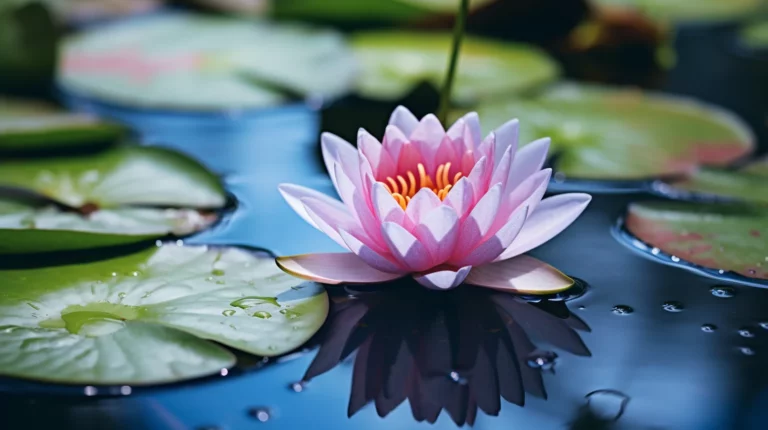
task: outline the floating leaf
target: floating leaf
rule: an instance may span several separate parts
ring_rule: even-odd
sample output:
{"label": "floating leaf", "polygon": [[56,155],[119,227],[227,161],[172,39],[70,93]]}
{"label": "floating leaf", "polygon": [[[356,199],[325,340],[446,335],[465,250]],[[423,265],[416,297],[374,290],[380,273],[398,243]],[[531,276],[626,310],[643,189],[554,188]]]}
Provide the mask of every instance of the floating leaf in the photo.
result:
{"label": "floating leaf", "polygon": [[22,100],[0,99],[0,150],[24,151],[77,146],[111,142],[118,139],[124,132],[124,128],[118,125],[102,121],[90,115],[66,112],[44,103]]}
{"label": "floating leaf", "polygon": [[3,293],[0,299],[0,374],[57,382],[91,384],[149,384],[178,381],[216,373],[234,364],[235,358],[230,352],[209,340],[253,354],[273,356],[289,352],[304,343],[320,328],[328,312],[327,294],[319,285],[300,281],[281,272],[270,258],[261,257],[237,248],[182,247],[167,245],[131,255],[87,264],[32,269],[0,271]]}
{"label": "floating leaf", "polygon": [[762,50],[768,48],[768,21],[758,21],[745,26],[739,31],[739,39],[741,44],[751,49]]}
{"label": "floating leaf", "polygon": [[690,173],[700,165],[721,166],[727,165],[751,152],[754,145],[753,133],[741,120],[724,110],[689,99],[645,93],[635,90],[568,84],[553,87],[534,99],[524,99],[484,104],[478,108],[478,113],[490,130],[511,118],[520,118],[521,142],[529,142],[542,137],[551,137],[556,170],[569,177],[584,179],[615,180],[636,180]]}
{"label": "floating leaf", "polygon": [[7,93],[45,93],[53,78],[57,55],[57,44],[59,36],[50,13],[40,2],[13,0],[2,0],[0,7],[0,91]]}
{"label": "floating leaf", "polygon": [[[0,198],[0,232],[4,240],[0,247],[0,253],[22,253],[82,249],[136,242],[170,234],[183,235],[198,231],[210,225],[217,217],[210,213],[210,209],[221,208],[225,203],[225,194],[217,178],[193,161],[177,153],[155,147],[121,146],[89,156],[11,161],[0,164],[0,187],[23,190]],[[32,199],[24,193],[31,192],[51,200]]]}
{"label": "floating leaf", "polygon": [[741,169],[735,171],[711,169],[700,169],[690,176],[682,180],[670,183],[671,188],[665,190],[674,192],[681,190],[691,193],[720,197],[761,204],[768,204],[768,158],[748,165]]}
{"label": "floating leaf", "polygon": [[630,233],[649,245],[675,257],[710,269],[736,272],[750,278],[768,280],[768,210],[763,208],[726,205],[707,205],[676,202],[635,203],[629,207],[626,226]]}
{"label": "floating leaf", "polygon": [[354,57],[340,34],[330,30],[318,30],[296,25],[284,25],[255,20],[181,13],[170,13],[101,26],[68,39],[63,46],[63,56],[59,72],[59,83],[66,91],[107,101],[134,106],[188,110],[214,110],[262,107],[283,103],[294,97],[312,96],[337,97],[348,91],[354,76]]}
{"label": "floating leaf", "polygon": [[[404,21],[424,18],[434,13],[455,14],[459,7],[459,0],[367,0],[363,1],[355,0],[280,0],[274,2],[272,7],[274,15],[280,18],[285,18],[307,20],[320,20],[329,22],[340,23],[359,21],[392,22]],[[475,9],[486,5],[496,0],[470,0],[470,7]]]}
{"label": "floating leaf", "polygon": [[764,4],[763,0],[674,0],[596,0],[596,4],[607,6],[623,6],[637,9],[657,19],[676,21],[725,21],[743,18],[756,11]]}
{"label": "floating leaf", "polygon": [[[353,36],[352,42],[363,68],[357,89],[362,96],[374,99],[394,100],[403,98],[420,83],[426,82],[438,88],[442,85],[449,57],[452,36],[448,34],[397,32],[365,32]],[[484,39],[468,37],[463,41],[453,95],[454,100],[460,104],[468,104],[490,97],[513,93],[546,83],[557,77],[559,68],[545,53],[531,46],[496,42]]]}

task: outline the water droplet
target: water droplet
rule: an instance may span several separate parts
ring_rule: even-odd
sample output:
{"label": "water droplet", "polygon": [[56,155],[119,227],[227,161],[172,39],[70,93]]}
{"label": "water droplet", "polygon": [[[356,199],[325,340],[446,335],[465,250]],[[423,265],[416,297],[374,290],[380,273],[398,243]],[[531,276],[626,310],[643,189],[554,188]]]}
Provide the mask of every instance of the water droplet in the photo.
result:
{"label": "water droplet", "polygon": [[112,277],[116,277],[119,275],[115,272],[112,272],[111,275]]}
{"label": "water droplet", "polygon": [[577,307],[579,308],[577,309],[581,310],[585,310],[586,308],[586,307],[582,305]]}
{"label": "water droplet", "polygon": [[633,313],[634,309],[629,306],[623,305],[617,305],[613,307],[612,311],[614,314],[621,315],[628,315]]}
{"label": "water droplet", "polygon": [[96,387],[90,386],[86,386],[84,389],[84,394],[87,396],[94,396],[98,394],[98,391]]}
{"label": "water droplet", "polygon": [[753,331],[751,329],[747,328],[742,328],[738,330],[738,334],[743,337],[747,338],[751,338],[755,337],[755,335]]}
{"label": "water droplet", "polygon": [[466,385],[468,382],[466,378],[464,377],[459,373],[455,371],[451,371],[448,376],[454,382],[460,385]]}
{"label": "water droplet", "polygon": [[223,276],[225,275],[225,271],[221,269],[214,269],[210,272],[215,276]]}
{"label": "water droplet", "polygon": [[251,316],[263,319],[267,319],[271,318],[272,315],[268,312],[264,311],[257,311]]}
{"label": "water droplet", "polygon": [[97,337],[107,335],[115,332],[125,327],[124,319],[116,315],[107,312],[93,311],[77,311],[60,315],[64,323],[64,327],[71,333],[89,337]]}
{"label": "water droplet", "polygon": [[287,319],[294,319],[300,316],[300,314],[294,311],[289,310],[285,309],[281,309],[279,312],[284,315]]}
{"label": "water droplet", "polygon": [[131,274],[131,276],[136,277],[140,275],[140,272],[136,271],[133,271]]}
{"label": "water droplet", "polygon": [[725,273],[725,270],[720,269],[719,271],[718,269],[718,273],[721,274],[721,275]]}
{"label": "water droplet", "polygon": [[223,280],[219,280],[215,282],[217,283],[215,284],[220,285],[224,285],[226,282]]}
{"label": "water droplet", "polygon": [[272,410],[266,407],[253,407],[248,410],[248,414],[252,417],[256,419],[260,422],[266,422],[270,420],[272,416]]}
{"label": "water droplet", "polygon": [[739,350],[742,354],[749,356],[753,356],[755,355],[755,351],[751,348],[747,347],[740,347]]}
{"label": "water droplet", "polygon": [[293,392],[299,393],[304,391],[307,385],[307,382],[302,380],[303,381],[298,381],[290,384],[289,387]]}
{"label": "water droplet", "polygon": [[670,257],[671,261],[675,262],[679,262],[680,260],[680,258],[676,256],[672,256]]}
{"label": "water droplet", "polygon": [[155,244],[157,248],[158,247],[162,247],[163,246],[163,242],[160,240],[156,240]]}
{"label": "water droplet", "polygon": [[233,316],[236,312],[235,310],[230,309],[222,311],[222,315],[223,315],[227,317]]}
{"label": "water droplet", "polygon": [[713,324],[704,324],[700,327],[703,332],[710,333],[714,332],[717,330],[717,326]]}
{"label": "water droplet", "polygon": [[653,249],[652,247],[651,253],[654,255],[658,255],[660,253],[660,249],[655,247]]}
{"label": "water droplet", "polygon": [[125,385],[120,387],[120,394],[125,395],[130,395],[132,392],[132,387]]}
{"label": "water droplet", "polygon": [[759,322],[758,325],[762,328],[768,330],[768,322]]}
{"label": "water droplet", "polygon": [[40,308],[32,303],[28,302],[27,301],[27,305],[31,307],[32,309],[36,310],[40,310]]}
{"label": "water droplet", "polygon": [[214,280],[214,278],[210,276],[208,277],[207,278],[206,276],[205,281],[209,282],[213,282]]}
{"label": "water droplet", "polygon": [[277,297],[268,297],[252,296],[248,296],[235,300],[230,303],[230,306],[237,307],[243,309],[247,309],[256,306],[266,304],[270,304],[275,306],[280,307],[277,301]]}
{"label": "water droplet", "polygon": [[736,292],[734,288],[727,286],[714,286],[710,291],[713,296],[721,298],[731,298],[735,296]]}
{"label": "water droplet", "polygon": [[748,272],[749,274],[754,275],[756,274],[756,270],[752,269],[749,269]]}
{"label": "water droplet", "polygon": [[177,246],[184,246],[184,241],[182,240],[177,240],[176,243]]}
{"label": "water droplet", "polygon": [[151,293],[152,292],[147,292],[140,297],[142,298],[146,298],[150,297]]}
{"label": "water droplet", "polygon": [[627,395],[615,390],[597,390],[586,395],[587,406],[594,416],[605,421],[616,421],[621,417],[630,399]]}
{"label": "water droplet", "polygon": [[117,294],[119,299],[123,299],[125,298],[127,294],[125,292],[121,292]]}
{"label": "water droplet", "polygon": [[565,173],[561,172],[556,172],[554,176],[554,179],[556,183],[561,183],[565,182],[566,178],[566,177]]}
{"label": "water droplet", "polygon": [[664,303],[663,303],[662,307],[665,311],[670,312],[676,313],[677,312],[681,312],[685,309],[683,304],[679,302],[675,301],[668,301]]}
{"label": "water droplet", "polygon": [[222,368],[220,371],[220,375],[223,376],[227,376],[229,374],[229,370],[226,368]]}
{"label": "water droplet", "polygon": [[546,370],[553,370],[558,356],[557,354],[551,351],[533,351],[528,357],[527,362],[528,366],[535,369]]}

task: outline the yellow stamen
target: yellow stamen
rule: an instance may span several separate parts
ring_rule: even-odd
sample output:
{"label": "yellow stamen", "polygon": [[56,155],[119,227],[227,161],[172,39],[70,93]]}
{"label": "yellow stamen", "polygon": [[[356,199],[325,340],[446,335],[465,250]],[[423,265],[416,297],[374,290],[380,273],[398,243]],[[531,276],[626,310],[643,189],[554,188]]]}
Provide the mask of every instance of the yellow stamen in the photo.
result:
{"label": "yellow stamen", "polygon": [[417,166],[418,180],[416,175],[411,171],[407,171],[403,174],[389,177],[382,181],[380,181],[401,207],[405,209],[417,192],[421,189],[426,188],[431,189],[440,200],[445,199],[449,192],[459,179],[463,177],[462,171],[456,172],[452,179],[450,175],[451,163],[449,162],[438,166],[435,172],[434,179],[427,174],[424,166],[420,162]]}

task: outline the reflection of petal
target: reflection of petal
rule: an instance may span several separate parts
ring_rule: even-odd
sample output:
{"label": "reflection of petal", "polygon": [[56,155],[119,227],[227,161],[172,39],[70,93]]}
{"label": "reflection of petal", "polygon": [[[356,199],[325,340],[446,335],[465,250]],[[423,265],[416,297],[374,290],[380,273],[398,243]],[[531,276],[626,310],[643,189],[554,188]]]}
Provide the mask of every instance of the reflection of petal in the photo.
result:
{"label": "reflection of petal", "polygon": [[509,341],[502,337],[499,337],[496,353],[496,366],[498,377],[499,387],[499,391],[502,397],[508,402],[522,406],[524,403],[524,393],[519,366],[520,364],[513,355],[514,348]]}
{"label": "reflection of petal", "polygon": [[386,382],[384,389],[380,391],[379,395],[376,400],[376,405],[377,413],[382,417],[386,416],[407,398],[407,385],[414,368],[414,362],[406,343],[402,341],[398,353],[392,366],[390,376]]}
{"label": "reflection of petal", "polygon": [[500,402],[498,381],[495,367],[491,362],[489,355],[491,353],[495,354],[495,345],[487,344],[486,346],[494,349],[490,351],[480,347],[477,351],[477,356],[472,377],[468,381],[470,389],[476,398],[477,404],[486,414],[494,416],[498,415],[501,407]]}
{"label": "reflection of petal", "polygon": [[538,397],[546,399],[547,395],[543,384],[543,380],[540,372],[531,368],[527,365],[528,357],[536,348],[519,324],[510,318],[506,323],[505,327],[507,331],[517,359],[518,364],[524,389],[528,393]]}
{"label": "reflection of petal", "polygon": [[324,342],[321,345],[319,351],[304,376],[303,380],[309,380],[332,369],[342,360],[346,344],[358,323],[365,315],[369,310],[368,306],[363,302],[353,301],[353,303],[341,311],[335,314],[326,329]]}
{"label": "reflection of petal", "polygon": [[369,351],[372,343],[372,337],[363,342],[359,348],[356,356],[353,370],[352,385],[348,407],[348,417],[352,416],[368,403],[369,399],[366,396],[366,389],[368,366]]}

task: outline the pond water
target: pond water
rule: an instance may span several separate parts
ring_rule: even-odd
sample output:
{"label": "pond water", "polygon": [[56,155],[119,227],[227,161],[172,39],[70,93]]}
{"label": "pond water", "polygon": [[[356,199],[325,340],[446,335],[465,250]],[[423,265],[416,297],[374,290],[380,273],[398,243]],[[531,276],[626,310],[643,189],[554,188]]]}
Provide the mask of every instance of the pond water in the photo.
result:
{"label": "pond water", "polygon": [[[383,290],[334,288],[332,312],[324,328],[301,352],[267,362],[246,358],[240,368],[213,378],[165,387],[60,387],[2,380],[0,416],[12,428],[125,428],[222,429],[272,428],[289,429],[451,429],[466,422],[478,429],[761,429],[768,420],[768,371],[768,290],[731,285],[638,257],[614,239],[609,231],[628,203],[649,196],[597,194],[585,214],[560,236],[531,253],[588,284],[580,296],[541,299],[500,297],[484,292],[458,290],[450,293],[430,293],[407,283]],[[333,194],[333,188],[315,154],[314,139],[321,125],[308,109],[289,107],[257,120],[244,132],[225,132],[199,118],[175,118],[169,114],[135,119],[157,129],[148,140],[169,143],[195,156],[225,177],[227,188],[238,201],[237,208],[213,229],[189,239],[187,243],[244,245],[268,249],[278,255],[339,250],[336,244],[301,220],[280,197],[276,187],[281,182],[297,183]],[[746,116],[761,137],[765,137],[765,104],[750,88],[741,61],[715,49],[704,55],[687,46],[688,38],[713,37],[713,33],[691,28],[679,38],[682,67],[671,72],[666,89],[721,103]],[[704,64],[722,60],[726,56],[727,64],[715,72]],[[422,363],[429,372],[414,374],[413,362]],[[348,125],[352,133],[360,124],[351,116]],[[407,344],[419,354],[406,354],[402,346]],[[249,119],[233,115],[232,121]]]}

